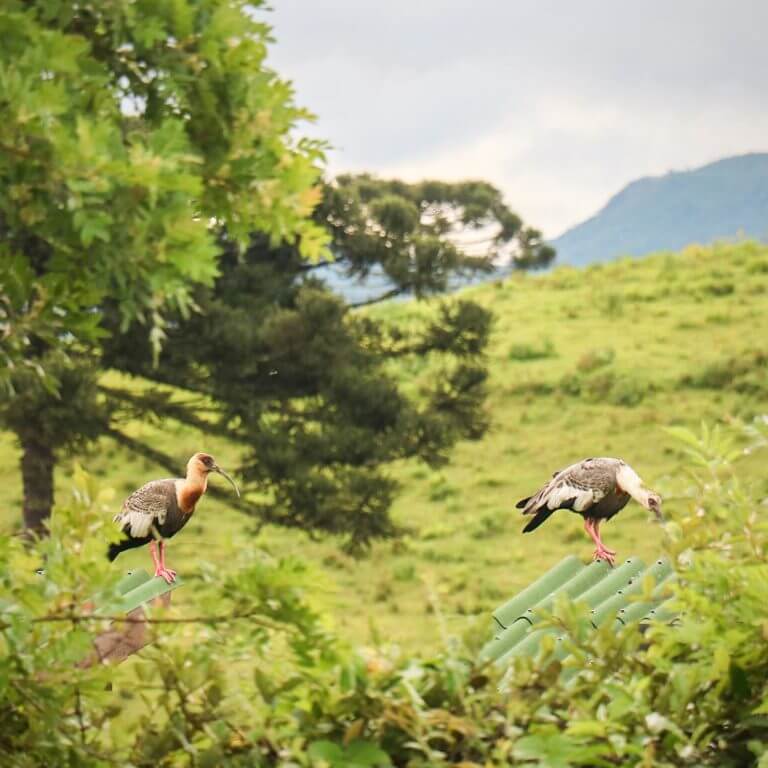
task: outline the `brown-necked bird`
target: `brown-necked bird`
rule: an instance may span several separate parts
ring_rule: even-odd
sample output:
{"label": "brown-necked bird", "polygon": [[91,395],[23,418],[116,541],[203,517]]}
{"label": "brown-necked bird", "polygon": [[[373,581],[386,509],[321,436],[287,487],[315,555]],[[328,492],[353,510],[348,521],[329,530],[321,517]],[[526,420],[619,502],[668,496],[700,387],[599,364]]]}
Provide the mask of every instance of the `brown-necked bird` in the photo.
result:
{"label": "brown-necked bird", "polygon": [[658,494],[646,488],[637,473],[623,460],[615,458],[589,458],[555,473],[550,481],[535,494],[518,502],[516,506],[522,509],[524,515],[534,515],[533,519],[524,527],[523,532],[527,533],[536,529],[557,509],[567,509],[582,515],[585,529],[596,544],[594,559],[605,559],[613,566],[615,562],[615,552],[606,548],[600,537],[599,530],[600,523],[616,515],[633,498],[656,515],[657,520],[662,520],[661,508],[662,500]]}
{"label": "brown-necked bird", "polygon": [[123,551],[149,544],[156,575],[172,583],[177,573],[165,566],[165,540],[172,537],[181,530],[191,517],[200,498],[206,492],[209,474],[213,472],[224,476],[232,485],[239,497],[239,490],[233,479],[217,465],[213,457],[205,453],[196,453],[189,459],[185,478],[155,480],[149,482],[134,492],[125,500],[121,512],[114,517],[125,537],[120,542],[109,545],[108,556],[111,562]]}

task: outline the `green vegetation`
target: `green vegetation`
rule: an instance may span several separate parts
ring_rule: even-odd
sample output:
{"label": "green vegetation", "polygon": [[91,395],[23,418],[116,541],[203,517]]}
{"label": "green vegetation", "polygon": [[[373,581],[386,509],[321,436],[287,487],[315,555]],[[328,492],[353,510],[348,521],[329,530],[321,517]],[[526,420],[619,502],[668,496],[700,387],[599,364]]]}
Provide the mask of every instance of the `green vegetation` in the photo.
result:
{"label": "green vegetation", "polygon": [[[487,424],[481,413],[486,373],[480,358],[488,337],[489,312],[466,301],[448,301],[419,327],[394,326],[349,313],[349,306],[313,276],[331,255],[351,278],[379,268],[388,278],[388,295],[409,292],[419,297],[441,293],[454,275],[489,268],[494,255],[513,254],[522,269],[550,261],[554,252],[504,202],[500,191],[485,181],[404,183],[361,174],[319,183],[322,145],[298,136],[296,124],[309,116],[294,104],[291,88],[264,65],[271,30],[261,21],[260,3],[182,0],[174,5],[41,1],[9,4],[0,11],[0,100],[9,112],[0,132],[0,428],[14,432],[22,449],[23,518],[26,531],[44,534],[52,505],[55,462],[105,434],[171,472],[177,471],[177,457],[120,429],[126,420],[173,419],[237,443],[246,495],[236,506],[257,520],[314,532],[345,534],[350,550],[395,533],[388,513],[398,485],[381,467],[416,456],[439,468],[457,438],[479,438]],[[427,357],[445,362],[429,391],[409,398],[385,365],[393,357],[414,366]],[[121,381],[110,387],[99,374],[106,369],[144,378],[140,387]],[[475,238],[471,250],[458,242],[468,233]]]}
{"label": "green vegetation", "polygon": [[[768,655],[765,595],[768,525],[759,510],[768,493],[764,467],[768,389],[768,248],[752,244],[703,248],[578,272],[566,267],[541,278],[525,274],[435,300],[455,274],[487,266],[494,255],[513,254],[522,270],[550,261],[553,252],[487,182],[409,184],[360,174],[317,185],[323,146],[295,135],[304,113],[293,104],[291,88],[264,66],[269,30],[256,16],[260,2],[7,2],[0,11],[0,100],[8,113],[0,128],[0,460],[6,469],[0,499],[0,762],[13,768],[48,766],[262,766],[296,768],[526,764],[544,766],[768,766]],[[597,453],[624,456],[664,498],[668,523],[655,526],[633,505],[602,533],[621,554],[648,558],[663,550],[679,577],[671,594],[679,625],[618,632],[610,621],[594,629],[583,620],[585,607],[555,598],[536,617],[539,653],[516,659],[503,677],[481,659],[491,610],[569,553],[574,566],[592,550],[577,518],[564,512],[525,538],[513,504],[568,462]],[[167,556],[184,578],[169,607],[147,606],[149,624],[138,628],[121,614],[118,580],[133,565],[147,566],[147,551],[134,550],[110,565],[105,547],[120,536],[110,521],[125,496],[146,480],[180,470],[191,453],[203,449],[244,479],[245,498],[235,499],[214,486]],[[390,280],[386,296],[409,293],[426,300],[352,308],[312,276],[327,242],[350,277],[378,269]],[[114,622],[155,641],[119,666],[94,663],[93,638]],[[650,601],[653,584],[643,580],[638,597]],[[560,652],[546,639],[557,626]]]}
{"label": "green vegetation", "polygon": [[[300,532],[261,527],[217,499],[207,497],[190,525],[170,545],[170,561],[188,579],[208,579],[215,569],[225,579],[234,552],[268,551],[277,557],[294,555],[321,568],[325,575],[319,597],[341,635],[355,642],[370,642],[376,631],[412,652],[439,648],[440,636],[434,631],[432,598],[438,597],[447,632],[459,634],[476,623],[484,628],[491,609],[571,552],[587,558],[592,549],[577,517],[561,512],[537,532],[524,536],[514,502],[537,487],[552,471],[578,458],[597,453],[624,456],[665,499],[671,515],[688,493],[687,463],[663,427],[750,419],[766,411],[766,370],[754,361],[768,335],[767,274],[753,270],[768,254],[764,247],[745,245],[662,254],[640,262],[624,262],[579,272],[563,268],[541,278],[518,274],[498,285],[481,286],[462,293],[492,310],[496,316],[488,352],[489,371],[487,409],[491,426],[482,441],[459,443],[448,466],[435,471],[414,460],[395,463],[390,473],[403,484],[392,510],[393,520],[407,532],[396,540],[374,544],[369,555],[359,560],[340,552],[337,539],[312,540]],[[204,446],[226,467],[238,466],[241,450],[219,434],[204,437],[196,430],[167,418],[130,422],[127,433],[176,457],[180,470],[190,454]],[[115,493],[111,511],[141,482],[167,473],[147,459],[104,439],[77,460]],[[621,554],[651,558],[657,555],[662,531],[633,503],[605,528],[606,541]],[[607,403],[590,391],[570,392],[564,383],[609,373],[614,377],[608,397],[614,401],[617,381],[643,393],[642,399]],[[0,491],[3,530],[14,530],[22,497],[18,474],[9,472]],[[753,367],[738,373],[736,386],[690,385],[689,380],[734,358]],[[407,390],[416,392],[433,377],[429,359],[414,366],[394,359],[389,364]],[[395,323],[414,323],[434,310],[415,303],[395,303],[366,311]],[[509,360],[511,344],[543,345],[550,338],[557,356],[528,361]],[[624,308],[618,317],[608,317],[593,299],[610,292],[622,298]],[[743,458],[744,472],[755,475],[761,493],[768,493],[768,483],[759,472],[764,460],[755,455]],[[0,456],[4,466],[15,467],[20,457],[11,435],[2,437]],[[737,290],[718,298],[703,290],[725,272]],[[68,461],[56,475],[60,501],[69,497],[73,463]],[[133,563],[148,564],[148,554],[139,551],[123,555],[114,565],[122,570]],[[105,383],[139,388],[141,384],[110,373]],[[716,311],[729,318],[726,323],[709,324],[704,317]],[[179,591],[178,600],[195,602],[190,589]]]}
{"label": "green vegetation", "polygon": [[[270,29],[253,16],[260,3],[180,0],[174,4],[77,2],[11,0],[0,8],[0,230],[0,425],[15,432],[23,448],[24,518],[27,529],[41,533],[49,516],[55,455],[71,450],[98,430],[92,373],[99,364],[99,344],[108,332],[107,316],[122,330],[137,322],[157,358],[170,313],[186,317],[195,310],[194,287],[212,285],[217,275],[222,233],[233,246],[247,244],[255,231],[277,243],[292,242],[305,257],[319,258],[329,237],[308,217],[319,198],[321,145],[294,137],[296,123],[309,115],[294,104],[291,89],[264,65]],[[58,406],[72,392],[65,409]]]}
{"label": "green vegetation", "polygon": [[210,284],[217,273],[217,230],[208,224],[214,216],[232,239],[245,244],[254,230],[267,233],[276,241],[299,239],[304,255],[319,256],[325,233],[307,219],[318,196],[312,189],[319,175],[320,146],[306,140],[296,144],[291,134],[296,123],[308,115],[293,104],[291,89],[264,66],[269,29],[253,17],[260,2],[178,2],[172,8],[151,3],[64,3],[48,0],[25,3],[10,1],[0,11],[0,101],[4,106],[0,134],[0,230],[2,234],[3,298],[4,346],[0,376],[12,362],[40,366],[25,346],[70,334],[69,346],[98,339],[99,316],[92,311],[109,300],[117,306],[123,323],[139,318],[152,324],[155,344],[162,336],[163,311],[174,308],[190,311],[190,284]]}
{"label": "green vegetation", "polygon": [[[756,508],[761,498],[739,459],[745,446],[754,451],[768,447],[764,420],[750,428],[702,430],[700,437],[681,426],[670,430],[693,470],[695,487],[667,524],[664,548],[677,566],[679,581],[671,586],[679,623],[653,625],[643,634],[633,626],[618,632],[610,621],[595,629],[583,622],[585,605],[557,599],[549,616],[541,616],[541,628],[555,627],[564,638],[558,652],[553,638],[543,638],[536,657],[516,656],[500,691],[493,665],[479,663],[477,642],[463,643],[447,633],[439,595],[431,595],[432,615],[424,625],[443,639],[435,656],[405,656],[378,637],[374,648],[351,648],[330,632],[312,602],[318,577],[296,558],[276,559],[254,551],[231,552],[227,577],[219,581],[209,573],[195,585],[195,613],[152,613],[152,620],[181,622],[154,625],[156,645],[122,665],[74,668],[89,651],[92,631],[105,623],[90,618],[83,600],[109,597],[114,584],[94,533],[103,530],[108,499],[82,472],[76,477],[77,503],[57,508],[50,537],[40,544],[48,572],[40,577],[19,540],[0,539],[0,632],[6,653],[0,657],[0,755],[8,766],[85,765],[304,766],[314,768],[469,766],[515,764],[553,767],[630,765],[672,768],[685,764],[723,768],[766,765],[768,729],[768,651],[765,612],[767,524]],[[654,584],[649,579],[637,597],[648,600]]]}

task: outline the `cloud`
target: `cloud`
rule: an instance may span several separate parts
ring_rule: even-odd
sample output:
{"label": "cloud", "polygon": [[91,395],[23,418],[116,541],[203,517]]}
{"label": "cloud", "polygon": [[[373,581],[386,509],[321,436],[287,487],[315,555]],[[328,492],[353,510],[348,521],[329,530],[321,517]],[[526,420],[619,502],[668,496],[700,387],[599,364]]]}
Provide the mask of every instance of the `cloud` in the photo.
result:
{"label": "cloud", "polygon": [[477,0],[471,5],[450,0],[393,0],[386,4],[332,0],[322,3],[282,0],[271,17],[277,39],[272,58],[276,70],[294,80],[299,101],[320,115],[311,132],[332,142],[331,170],[364,170],[407,177],[486,178],[502,188],[515,209],[550,236],[590,215],[624,184],[639,176],[699,165],[724,155],[768,149],[768,107],[763,96],[768,86],[768,50],[761,37],[768,23],[768,5],[762,2],[689,0],[632,4],[584,0],[578,4],[552,0]]}

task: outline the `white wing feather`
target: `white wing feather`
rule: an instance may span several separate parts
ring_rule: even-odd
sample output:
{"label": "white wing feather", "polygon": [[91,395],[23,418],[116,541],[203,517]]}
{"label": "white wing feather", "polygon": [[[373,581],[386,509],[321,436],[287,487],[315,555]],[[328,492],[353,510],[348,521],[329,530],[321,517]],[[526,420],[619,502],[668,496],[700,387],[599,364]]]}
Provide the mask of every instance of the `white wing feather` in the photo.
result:
{"label": "white wing feather", "polygon": [[168,507],[168,493],[167,480],[149,482],[130,495],[126,500],[121,511],[114,518],[120,529],[135,538],[141,538],[149,535],[154,524],[162,525],[165,521]]}

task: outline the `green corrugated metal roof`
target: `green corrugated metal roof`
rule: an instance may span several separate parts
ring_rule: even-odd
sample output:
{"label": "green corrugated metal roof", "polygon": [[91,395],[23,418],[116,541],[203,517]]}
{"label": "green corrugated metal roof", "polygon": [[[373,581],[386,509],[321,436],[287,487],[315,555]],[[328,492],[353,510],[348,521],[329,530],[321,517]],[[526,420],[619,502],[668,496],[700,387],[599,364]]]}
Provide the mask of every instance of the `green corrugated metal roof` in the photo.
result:
{"label": "green corrugated metal roof", "polygon": [[[669,621],[676,617],[664,604],[668,598],[666,586],[676,577],[668,560],[660,558],[648,567],[638,558],[630,557],[614,569],[604,561],[596,561],[585,566],[576,556],[569,556],[517,595],[493,611],[493,638],[481,650],[481,660],[493,661],[500,667],[516,656],[536,653],[542,638],[547,635],[556,636],[556,643],[563,640],[562,630],[554,627],[535,628],[538,622],[551,610],[559,596],[564,595],[574,602],[585,604],[584,620],[594,627],[613,620],[618,628],[634,622],[657,620]],[[652,590],[648,599],[638,600],[638,595],[642,595],[646,578],[652,579]],[[564,651],[556,654],[562,659],[567,655]]]}
{"label": "green corrugated metal roof", "polygon": [[120,597],[109,604],[98,609],[102,614],[128,613],[139,606],[175,589],[183,584],[182,579],[177,576],[174,582],[170,584],[160,577],[151,577],[145,570],[131,571],[115,585],[115,589]]}

